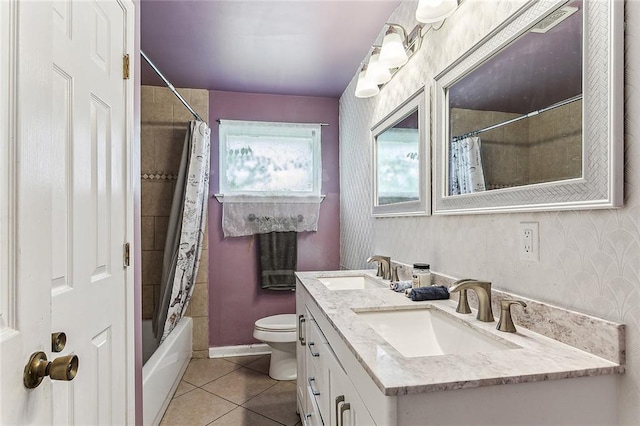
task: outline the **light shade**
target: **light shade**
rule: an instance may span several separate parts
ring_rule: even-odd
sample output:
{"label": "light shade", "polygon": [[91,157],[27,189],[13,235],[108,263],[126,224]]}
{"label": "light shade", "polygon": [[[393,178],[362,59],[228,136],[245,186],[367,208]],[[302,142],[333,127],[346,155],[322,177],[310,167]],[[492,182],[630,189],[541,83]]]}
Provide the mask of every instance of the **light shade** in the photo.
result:
{"label": "light shade", "polygon": [[359,74],[356,86],[355,92],[355,96],[359,98],[366,98],[371,97],[377,95],[380,91],[378,85],[374,81],[367,77],[367,65],[364,65],[362,69]]}
{"label": "light shade", "polygon": [[419,0],[419,2],[416,11],[416,18],[419,22],[426,23],[435,23],[443,20],[452,15],[455,11],[457,7],[457,0]]}
{"label": "light shade", "polygon": [[396,68],[408,63],[408,57],[405,50],[404,39],[397,29],[392,26],[390,26],[385,35],[378,60],[383,63],[389,68]]}
{"label": "light shade", "polygon": [[391,79],[391,74],[389,69],[387,65],[379,60],[380,48],[376,47],[373,51],[368,62],[367,77],[377,84],[384,84]]}

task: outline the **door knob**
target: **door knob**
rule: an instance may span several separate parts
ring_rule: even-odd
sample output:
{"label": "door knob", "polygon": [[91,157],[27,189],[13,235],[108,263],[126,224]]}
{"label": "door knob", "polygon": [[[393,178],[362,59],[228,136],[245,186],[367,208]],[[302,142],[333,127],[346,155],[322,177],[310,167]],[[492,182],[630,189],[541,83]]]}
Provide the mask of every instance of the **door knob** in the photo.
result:
{"label": "door knob", "polygon": [[26,388],[31,389],[36,388],[41,383],[45,376],[49,376],[53,380],[72,381],[76,375],[78,368],[78,357],[75,355],[69,355],[56,358],[52,361],[48,362],[45,352],[39,351],[32,354],[24,369],[23,382]]}

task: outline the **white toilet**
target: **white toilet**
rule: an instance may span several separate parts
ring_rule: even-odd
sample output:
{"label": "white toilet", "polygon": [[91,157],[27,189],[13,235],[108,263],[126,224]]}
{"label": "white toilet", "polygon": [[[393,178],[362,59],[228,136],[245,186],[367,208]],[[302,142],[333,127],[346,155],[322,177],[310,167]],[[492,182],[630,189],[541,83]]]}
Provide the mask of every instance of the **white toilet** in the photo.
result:
{"label": "white toilet", "polygon": [[297,339],[296,320],[296,314],[281,314],[262,318],[256,321],[253,334],[254,338],[264,342],[270,346],[272,351],[270,362],[269,376],[274,379],[279,380],[295,380],[297,375],[296,358],[296,343]]}

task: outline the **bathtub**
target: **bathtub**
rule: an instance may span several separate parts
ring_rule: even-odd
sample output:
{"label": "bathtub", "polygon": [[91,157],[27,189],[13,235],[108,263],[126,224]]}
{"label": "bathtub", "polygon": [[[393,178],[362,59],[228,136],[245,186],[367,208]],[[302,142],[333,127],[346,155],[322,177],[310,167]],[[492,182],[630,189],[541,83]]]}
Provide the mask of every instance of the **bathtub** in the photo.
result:
{"label": "bathtub", "polygon": [[192,336],[193,320],[189,317],[184,317],[160,346],[153,352],[154,341],[151,320],[143,320],[143,350],[145,362],[143,368],[143,425],[155,425],[159,424],[191,358],[192,352]]}

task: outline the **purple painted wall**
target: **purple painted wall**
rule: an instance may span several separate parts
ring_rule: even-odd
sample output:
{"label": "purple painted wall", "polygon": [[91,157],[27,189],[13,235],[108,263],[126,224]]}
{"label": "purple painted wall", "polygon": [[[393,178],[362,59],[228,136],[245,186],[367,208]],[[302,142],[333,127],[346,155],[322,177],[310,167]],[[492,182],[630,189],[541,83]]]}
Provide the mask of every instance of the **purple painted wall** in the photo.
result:
{"label": "purple painted wall", "polygon": [[[210,91],[209,109],[212,132],[211,143],[212,147],[211,194],[217,193],[219,186],[218,163],[218,130],[217,119],[229,119],[258,121],[328,123],[322,130],[322,156],[323,174],[322,193],[327,196],[321,205],[318,233],[301,233],[298,237],[298,271],[339,269],[339,140],[339,102],[337,98],[329,98],[239,93],[219,91]],[[226,346],[256,343],[252,335],[255,320],[270,315],[295,312],[295,292],[261,290],[258,283],[258,269],[256,245],[253,237],[228,238],[224,239],[221,225],[222,205],[212,196],[209,206],[209,346]]]}

